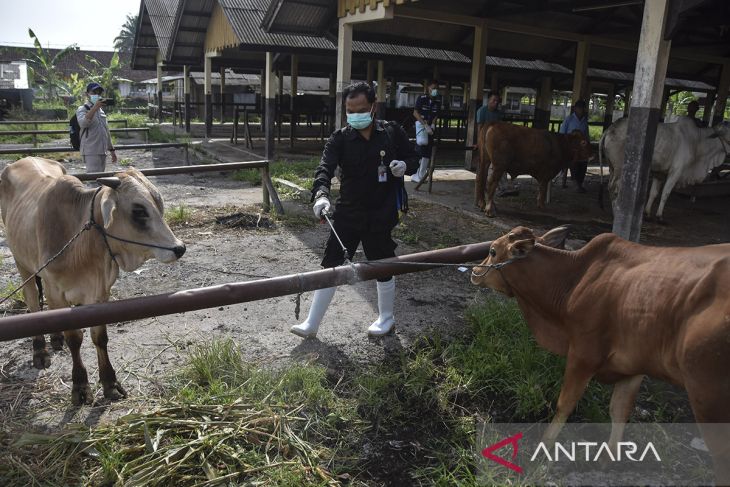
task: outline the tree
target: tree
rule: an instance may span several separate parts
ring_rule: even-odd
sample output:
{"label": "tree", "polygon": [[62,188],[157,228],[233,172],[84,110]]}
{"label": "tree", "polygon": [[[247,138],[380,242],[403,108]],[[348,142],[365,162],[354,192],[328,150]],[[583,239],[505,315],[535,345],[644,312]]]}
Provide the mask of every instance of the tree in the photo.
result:
{"label": "tree", "polygon": [[119,35],[114,40],[114,48],[125,58],[129,58],[133,50],[137,29],[138,15],[128,15],[125,22],[123,25]]}
{"label": "tree", "polygon": [[52,56],[50,51],[43,48],[41,43],[33,31],[29,27],[28,31],[29,35],[33,41],[36,50],[27,61],[29,65],[30,76],[34,80],[43,82],[42,88],[46,101],[50,101],[56,98],[59,89],[65,92],[67,91],[67,85],[59,74],[58,65],[61,61],[73,52],[80,50],[77,44],[69,45]]}
{"label": "tree", "polygon": [[[93,57],[86,55],[86,59],[91,65],[91,69],[82,67],[84,74],[82,85],[90,81],[94,81],[100,84],[105,90],[105,96],[110,97],[118,98],[117,88],[115,85],[117,81],[117,76],[121,68],[119,52],[114,52],[108,66],[106,66]],[[81,93],[82,99],[85,93]]]}

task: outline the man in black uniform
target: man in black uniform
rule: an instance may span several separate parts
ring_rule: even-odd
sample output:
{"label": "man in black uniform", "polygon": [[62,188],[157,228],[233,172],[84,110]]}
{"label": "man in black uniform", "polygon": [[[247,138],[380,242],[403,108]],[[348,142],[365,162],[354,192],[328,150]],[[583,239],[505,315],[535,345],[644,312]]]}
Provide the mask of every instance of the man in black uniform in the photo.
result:
{"label": "man in black uniform", "polygon": [[427,89],[427,93],[419,96],[416,102],[413,115],[416,120],[416,131],[425,130],[428,135],[428,145],[418,145],[418,154],[421,155],[419,168],[416,174],[411,177],[411,181],[417,183],[427,178],[433,144],[433,135],[438,117],[438,113],[441,109],[441,98],[439,94],[439,82],[435,79],[430,81]]}
{"label": "man in black uniform", "polygon": [[[417,156],[405,132],[398,125],[375,119],[375,90],[366,83],[360,82],[349,86],[343,91],[348,125],[334,132],[326,143],[321,161],[316,171],[312,192],[313,208],[316,218],[322,218],[322,214],[330,212],[330,184],[337,168],[341,168],[340,193],[334,214],[334,227],[347,249],[348,258],[352,259],[361,241],[367,260],[376,260],[395,256],[396,243],[391,239],[391,231],[397,223],[399,194],[403,186],[403,175],[415,173],[418,163]],[[393,276],[377,280],[379,318],[367,329],[370,336],[381,336],[390,332],[394,324],[393,312],[395,293],[395,281]],[[308,317],[303,323],[292,326],[291,332],[304,338],[315,336],[321,321],[335,293],[335,287],[315,291]],[[342,265],[345,257],[336,236],[330,232],[321,266],[326,268]]]}

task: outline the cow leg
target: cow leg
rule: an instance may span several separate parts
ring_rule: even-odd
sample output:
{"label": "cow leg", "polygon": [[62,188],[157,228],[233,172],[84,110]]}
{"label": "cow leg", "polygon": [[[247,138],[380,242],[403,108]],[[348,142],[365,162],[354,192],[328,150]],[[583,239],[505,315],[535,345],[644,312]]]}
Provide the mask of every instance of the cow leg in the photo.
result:
{"label": "cow leg", "polygon": [[637,395],[644,377],[643,375],[626,377],[614,385],[610,404],[610,415],[612,423],[612,427],[609,440],[609,448],[616,453],[618,443],[622,440],[626,424],[633,409]]}
{"label": "cow leg", "polygon": [[669,174],[666,179],[663,187],[659,204],[656,215],[659,222],[664,223],[663,216],[663,212],[666,202],[678,180],[680,175],[680,171],[676,171]]}
{"label": "cow leg", "polygon": [[568,169],[566,168],[562,170],[562,188],[567,188],[567,185]]}
{"label": "cow leg", "polygon": [[90,328],[92,340],[96,348],[99,368],[99,374],[105,397],[112,400],[117,400],[124,397],[127,397],[127,393],[117,381],[116,374],[111,364],[108,354],[107,348],[108,340],[107,327],[104,325]]}
{"label": "cow leg", "polygon": [[486,216],[492,217],[496,216],[496,208],[494,204],[494,197],[501,178],[504,171],[499,170],[494,166],[492,166],[492,170],[488,177],[487,182],[487,201],[485,209]]}
{"label": "cow leg", "polygon": [[480,159],[477,168],[477,172],[475,182],[475,205],[484,210],[486,204],[485,201],[485,190],[491,162],[487,154],[480,155]]}
{"label": "cow leg", "polygon": [[645,218],[647,221],[651,221],[651,212],[653,205],[655,199],[659,192],[659,189],[661,185],[661,181],[658,177],[653,177],[649,195],[645,209]]}
{"label": "cow leg", "polygon": [[554,442],[581,397],[594,374],[595,369],[584,360],[573,357],[569,353],[560,393],[557,404],[556,413],[553,419],[543,435],[543,441],[551,443]]}
{"label": "cow leg", "polygon": [[537,197],[537,207],[540,209],[545,209],[546,199],[548,192],[549,181],[538,181],[539,185],[539,189]]}
{"label": "cow leg", "polygon": [[76,406],[83,404],[91,404],[93,401],[93,395],[88,382],[88,375],[80,354],[80,350],[83,339],[83,330],[64,331],[65,340],[71,353],[73,365],[72,368],[72,403]]}
{"label": "cow leg", "polygon": [[[38,335],[33,337],[32,343],[33,351],[33,366],[38,369],[42,369],[50,367],[51,362],[49,354],[46,347],[46,340],[44,335]],[[36,284],[35,279],[31,279],[23,288],[23,294],[26,305],[31,312],[35,312],[41,310],[40,294]],[[20,275],[23,282],[31,277],[33,273],[24,268],[17,266]]]}

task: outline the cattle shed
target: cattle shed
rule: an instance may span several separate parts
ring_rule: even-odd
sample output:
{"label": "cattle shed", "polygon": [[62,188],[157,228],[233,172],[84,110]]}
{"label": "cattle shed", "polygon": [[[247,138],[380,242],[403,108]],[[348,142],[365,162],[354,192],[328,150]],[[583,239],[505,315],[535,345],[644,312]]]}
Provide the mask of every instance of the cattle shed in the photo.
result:
{"label": "cattle shed", "polygon": [[[570,91],[573,102],[597,92],[607,94],[606,112],[612,112],[615,95],[621,93],[630,105],[626,107],[630,122],[622,184],[613,231],[626,238],[638,240],[656,129],[663,106],[672,90],[689,89],[705,93],[704,118],[713,125],[724,119],[730,85],[730,2],[719,0],[462,0],[458,2],[429,0],[142,0],[132,64],[135,69],[156,69],[158,74],[158,97],[162,98],[162,71],[182,71],[184,83],[184,99],[189,103],[191,71],[202,71],[206,135],[212,124],[213,72],[219,73],[217,86],[223,94],[226,69],[258,75],[266,127],[266,157],[273,159],[275,106],[277,82],[287,75],[291,93],[296,94],[298,76],[329,78],[329,107],[337,127],[343,122],[342,89],[354,79],[377,81],[378,113],[384,113],[386,99],[394,100],[395,83],[424,83],[432,77],[445,81],[446,92],[455,86],[469,96],[466,100],[466,146],[473,145],[476,137],[475,114],[487,91],[510,86],[527,86],[537,91],[533,126],[548,127],[553,91]],[[465,151],[465,167],[473,168],[471,151]],[[289,98],[293,110],[296,95]]]}

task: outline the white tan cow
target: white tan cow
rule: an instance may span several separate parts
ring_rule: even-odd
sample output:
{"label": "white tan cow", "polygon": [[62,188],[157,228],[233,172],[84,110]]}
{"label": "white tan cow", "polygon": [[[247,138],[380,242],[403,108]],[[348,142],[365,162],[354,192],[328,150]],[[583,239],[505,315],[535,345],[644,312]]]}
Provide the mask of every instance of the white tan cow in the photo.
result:
{"label": "white tan cow", "polygon": [[[730,150],[730,128],[726,122],[711,128],[698,127],[690,117],[680,117],[675,123],[660,123],[657,128],[654,151],[651,166],[652,184],[645,210],[646,218],[650,217],[654,201],[661,190],[661,195],[656,214],[657,220],[662,221],[664,207],[669,196],[675,187],[682,187],[702,182],[712,169],[722,164]],[[625,146],[628,117],[617,121],[606,130],[599,144],[599,157],[602,165],[605,158],[611,171],[609,182],[609,193],[612,200],[616,199],[620,185],[625,153]]]}
{"label": "white tan cow", "polygon": [[[175,261],[185,253],[185,245],[173,233],[165,222],[163,202],[157,190],[147,178],[133,168],[109,178],[99,179],[103,186],[92,188],[85,187],[77,178],[67,175],[64,167],[56,161],[28,156],[7,166],[0,176],[0,203],[7,241],[23,281],[30,276],[61,249],[91,218],[93,205],[93,218],[99,225],[84,232],[40,274],[38,285],[32,279],[24,288],[25,301],[32,312],[41,309],[40,291],[44,291],[50,309],[107,302],[120,270],[133,271],[152,258],[167,263]],[[81,360],[80,349],[84,330],[74,330],[51,336],[51,344],[55,350],[62,348],[64,337],[72,354],[73,372],[72,402],[76,405],[93,401],[86,370]],[[127,395],[118,382],[107,353],[107,337],[106,325],[91,328],[91,338],[97,350],[100,378],[105,398],[116,399]],[[50,361],[44,335],[33,338],[33,363],[36,368],[48,368]],[[125,242],[114,237],[136,242]]]}

